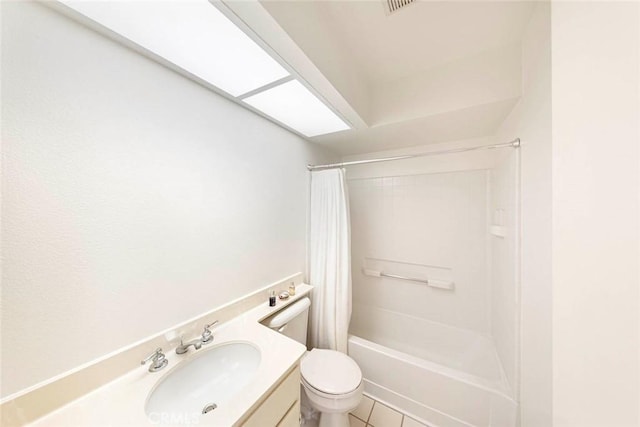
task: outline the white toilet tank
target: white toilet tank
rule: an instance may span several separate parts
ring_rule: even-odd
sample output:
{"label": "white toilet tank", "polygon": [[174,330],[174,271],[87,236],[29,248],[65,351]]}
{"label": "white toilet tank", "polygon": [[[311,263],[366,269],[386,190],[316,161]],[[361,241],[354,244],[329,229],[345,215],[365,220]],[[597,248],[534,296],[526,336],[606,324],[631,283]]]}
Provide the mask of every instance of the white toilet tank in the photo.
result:
{"label": "white toilet tank", "polygon": [[284,308],[262,321],[263,324],[297,341],[306,346],[307,336],[308,313],[310,305],[310,299],[306,297]]}

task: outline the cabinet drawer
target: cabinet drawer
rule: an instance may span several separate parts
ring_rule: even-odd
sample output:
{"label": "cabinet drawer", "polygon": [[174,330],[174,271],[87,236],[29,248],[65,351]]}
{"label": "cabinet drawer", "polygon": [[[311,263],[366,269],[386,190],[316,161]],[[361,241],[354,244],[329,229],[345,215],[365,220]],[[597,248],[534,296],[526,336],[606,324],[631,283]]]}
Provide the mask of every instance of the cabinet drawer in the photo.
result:
{"label": "cabinet drawer", "polygon": [[283,418],[278,424],[277,427],[300,427],[300,402],[296,401]]}
{"label": "cabinet drawer", "polygon": [[244,427],[268,427],[277,426],[280,421],[287,415],[289,410],[295,402],[299,400],[300,386],[300,374],[299,367],[296,367],[249,417],[242,425]]}

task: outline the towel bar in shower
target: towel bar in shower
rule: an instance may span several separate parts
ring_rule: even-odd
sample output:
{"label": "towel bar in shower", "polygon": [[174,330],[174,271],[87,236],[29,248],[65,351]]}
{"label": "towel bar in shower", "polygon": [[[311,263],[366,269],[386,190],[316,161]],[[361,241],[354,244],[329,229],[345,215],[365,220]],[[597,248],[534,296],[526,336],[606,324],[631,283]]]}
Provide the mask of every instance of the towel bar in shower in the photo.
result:
{"label": "towel bar in shower", "polygon": [[415,282],[422,283],[435,288],[445,289],[452,290],[454,286],[454,283],[450,281],[433,280],[425,279],[415,278],[392,274],[386,273],[380,271],[368,269],[363,269],[363,273],[366,275],[376,277],[386,277]]}

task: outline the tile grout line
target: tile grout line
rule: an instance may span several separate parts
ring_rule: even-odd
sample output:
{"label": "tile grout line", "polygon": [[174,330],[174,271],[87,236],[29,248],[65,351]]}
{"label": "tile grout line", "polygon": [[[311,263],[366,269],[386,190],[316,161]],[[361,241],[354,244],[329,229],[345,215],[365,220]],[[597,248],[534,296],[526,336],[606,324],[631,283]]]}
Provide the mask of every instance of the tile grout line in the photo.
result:
{"label": "tile grout line", "polygon": [[364,420],[358,417],[352,413],[349,414],[349,415],[355,418],[360,421],[361,421],[366,424],[368,423]]}
{"label": "tile grout line", "polygon": [[364,420],[351,412],[350,411],[349,415],[352,416],[358,420],[362,421],[365,425],[365,427],[373,427],[369,425],[368,422],[371,416],[373,410],[373,406],[375,406],[375,402],[376,402],[374,399],[368,398],[371,399],[373,403],[371,408],[366,418],[366,420]]}
{"label": "tile grout line", "polygon": [[[365,420],[359,417],[352,413],[349,414],[356,419],[364,423],[366,427],[375,427],[370,423],[373,412],[377,404],[387,408],[394,412],[399,414],[401,416],[400,423],[397,427],[404,427],[404,421],[409,417],[405,414],[399,411],[389,407],[378,401],[372,398],[365,396],[373,401],[371,408]],[[423,427],[430,427],[427,425],[420,425]]]}
{"label": "tile grout line", "polygon": [[378,401],[371,399],[373,400],[373,404],[370,409],[369,414],[366,421],[367,426],[365,427],[369,427],[369,422],[371,418],[371,416],[373,412],[373,410],[377,402]]}

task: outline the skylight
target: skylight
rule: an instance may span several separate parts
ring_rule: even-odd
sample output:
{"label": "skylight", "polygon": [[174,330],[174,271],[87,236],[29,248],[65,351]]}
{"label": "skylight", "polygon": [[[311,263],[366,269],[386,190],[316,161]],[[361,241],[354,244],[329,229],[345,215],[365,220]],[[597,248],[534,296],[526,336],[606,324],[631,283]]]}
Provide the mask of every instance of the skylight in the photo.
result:
{"label": "skylight", "polygon": [[292,77],[286,69],[215,6],[207,0],[145,0],[123,1],[73,0],[58,0],[63,4],[98,24],[136,44],[228,94],[242,105],[250,105],[276,121],[308,137],[349,129],[348,125],[308,89]]}
{"label": "skylight", "polygon": [[297,80],[292,80],[244,99],[243,101],[289,127],[294,129],[309,137],[345,130],[350,128],[346,123]]}
{"label": "skylight", "polygon": [[239,96],[290,75],[288,71],[276,61],[215,7],[206,0],[157,1],[157,0],[111,1],[63,0],[64,4],[91,19],[213,85],[234,96]]}

